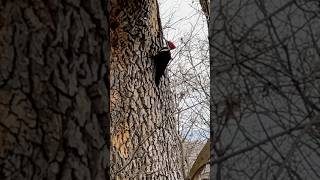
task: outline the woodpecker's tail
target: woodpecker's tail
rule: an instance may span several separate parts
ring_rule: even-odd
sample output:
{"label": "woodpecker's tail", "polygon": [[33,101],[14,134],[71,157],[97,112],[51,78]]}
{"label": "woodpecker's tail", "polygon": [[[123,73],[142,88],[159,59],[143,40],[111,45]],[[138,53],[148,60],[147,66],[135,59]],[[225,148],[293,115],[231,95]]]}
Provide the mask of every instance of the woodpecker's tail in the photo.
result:
{"label": "woodpecker's tail", "polygon": [[157,74],[156,73],[155,79],[155,83],[158,88],[159,85],[161,76]]}

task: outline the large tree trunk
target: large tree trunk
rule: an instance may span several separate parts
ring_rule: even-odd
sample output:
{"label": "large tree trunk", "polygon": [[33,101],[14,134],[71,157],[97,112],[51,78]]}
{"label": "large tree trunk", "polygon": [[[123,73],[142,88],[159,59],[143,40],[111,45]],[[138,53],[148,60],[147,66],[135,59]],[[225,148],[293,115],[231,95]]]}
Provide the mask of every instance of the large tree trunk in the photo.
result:
{"label": "large tree trunk", "polygon": [[112,59],[110,69],[110,80],[111,94],[110,98],[111,116],[111,141],[112,145],[111,158],[111,169],[114,180],[115,179],[181,179],[180,164],[179,160],[180,156],[180,150],[176,133],[175,120],[173,112],[174,108],[169,83],[167,78],[163,79],[158,89],[155,84],[155,72],[154,63],[152,58],[162,46],[162,30],[159,15],[158,5],[156,0],[119,0],[111,4],[112,9],[111,18]]}
{"label": "large tree trunk", "polygon": [[41,0],[1,0],[0,7],[0,179],[25,180],[49,179],[66,180],[90,179],[95,180],[106,179],[106,170],[108,154],[106,138],[108,118],[107,113],[108,108],[107,97],[108,93],[104,80],[107,76],[107,61],[109,57],[108,46],[109,46],[107,1],[102,0],[75,0],[57,1],[51,0],[47,1]]}

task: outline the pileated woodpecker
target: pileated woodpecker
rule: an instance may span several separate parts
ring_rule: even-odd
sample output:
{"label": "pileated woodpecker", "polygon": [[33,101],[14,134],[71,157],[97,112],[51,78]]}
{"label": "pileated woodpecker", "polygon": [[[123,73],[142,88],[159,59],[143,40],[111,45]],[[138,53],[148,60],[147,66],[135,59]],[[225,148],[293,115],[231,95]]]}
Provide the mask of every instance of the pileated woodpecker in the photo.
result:
{"label": "pileated woodpecker", "polygon": [[166,41],[167,45],[167,47],[162,48],[158,53],[158,54],[154,56],[155,69],[156,71],[155,76],[155,80],[156,86],[158,86],[160,82],[160,78],[164,75],[165,70],[170,60],[172,59],[171,56],[170,50],[174,49],[177,47],[170,41]]}

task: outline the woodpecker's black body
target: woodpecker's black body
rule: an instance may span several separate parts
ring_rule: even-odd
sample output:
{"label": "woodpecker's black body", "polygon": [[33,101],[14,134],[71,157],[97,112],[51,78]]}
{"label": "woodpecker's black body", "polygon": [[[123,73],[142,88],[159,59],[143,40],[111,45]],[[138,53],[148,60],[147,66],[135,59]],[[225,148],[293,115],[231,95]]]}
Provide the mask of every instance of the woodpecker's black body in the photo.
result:
{"label": "woodpecker's black body", "polygon": [[155,80],[156,86],[158,86],[160,82],[161,77],[163,76],[166,68],[168,64],[171,59],[171,55],[170,50],[169,48],[163,48],[155,57],[154,55],[155,72],[156,70],[155,76]]}

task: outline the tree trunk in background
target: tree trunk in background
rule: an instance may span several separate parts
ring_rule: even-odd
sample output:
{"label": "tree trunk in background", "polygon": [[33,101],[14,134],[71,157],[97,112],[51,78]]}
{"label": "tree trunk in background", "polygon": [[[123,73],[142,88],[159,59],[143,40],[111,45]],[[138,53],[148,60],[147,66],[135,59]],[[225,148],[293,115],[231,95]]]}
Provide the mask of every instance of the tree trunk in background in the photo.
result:
{"label": "tree trunk in background", "polygon": [[209,14],[208,29],[209,49],[210,69],[210,177],[214,177],[215,173],[214,174],[215,171],[213,162],[214,158],[214,147],[215,143],[214,140],[214,134],[213,130],[214,128],[213,122],[214,124],[214,114],[216,110],[216,107],[213,100],[214,94],[215,93],[213,90],[214,86],[212,78],[217,74],[215,74],[213,66],[214,58],[214,49],[212,46],[214,40],[213,37],[213,28],[215,18],[217,14],[217,9],[214,9],[215,5],[218,1],[210,0],[209,7]]}
{"label": "tree trunk in background", "polygon": [[95,0],[82,1],[78,0],[55,1],[29,0],[1,0],[0,7],[0,179],[25,180],[51,179],[64,180],[106,180],[106,171],[108,152],[106,139],[108,120],[107,112],[108,108],[107,98],[108,94],[104,79],[107,79],[107,66],[109,55],[109,46],[107,1]]}
{"label": "tree trunk in background", "polygon": [[155,80],[154,63],[152,58],[160,49],[162,45],[162,30],[159,15],[158,5],[156,0],[119,0],[116,2],[112,2],[111,23],[112,58],[110,68],[110,80],[111,94],[110,98],[111,124],[111,141],[112,145],[111,156],[111,173],[114,179],[181,179],[180,164],[179,160],[180,156],[180,150],[176,133],[175,119],[173,113],[174,107],[169,86],[168,79],[162,80],[158,89],[155,85]]}

